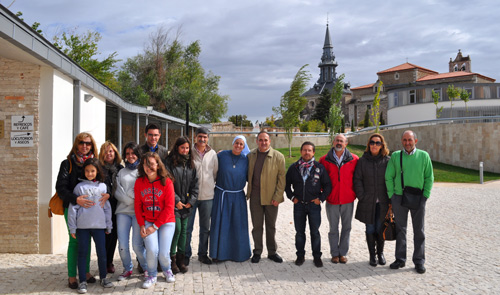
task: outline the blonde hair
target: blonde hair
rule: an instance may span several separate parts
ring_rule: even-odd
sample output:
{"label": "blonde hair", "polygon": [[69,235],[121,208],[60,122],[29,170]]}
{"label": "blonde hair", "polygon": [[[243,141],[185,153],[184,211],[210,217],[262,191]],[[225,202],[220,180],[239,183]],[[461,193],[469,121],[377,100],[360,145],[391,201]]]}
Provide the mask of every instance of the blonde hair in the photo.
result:
{"label": "blonde hair", "polygon": [[389,150],[386,143],[384,138],[381,134],[377,133],[373,133],[369,138],[367,144],[367,148],[366,146],[365,152],[370,152],[370,142],[372,139],[372,138],[376,137],[380,138],[380,139],[382,143],[382,147],[379,152],[382,156],[386,156],[389,155]]}
{"label": "blonde hair", "polygon": [[106,165],[105,161],[104,161],[106,150],[110,147],[113,149],[115,153],[114,164],[118,164],[122,162],[122,160],[121,156],[116,147],[112,142],[108,141],[106,141],[106,142],[102,144],[100,149],[99,156],[99,160],[101,164],[102,165]]}

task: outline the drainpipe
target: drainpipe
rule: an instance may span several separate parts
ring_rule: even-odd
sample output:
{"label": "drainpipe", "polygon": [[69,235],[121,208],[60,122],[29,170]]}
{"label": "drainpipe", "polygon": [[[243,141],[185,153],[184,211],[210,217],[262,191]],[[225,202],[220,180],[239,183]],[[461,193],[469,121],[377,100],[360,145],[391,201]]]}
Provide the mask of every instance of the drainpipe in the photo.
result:
{"label": "drainpipe", "polygon": [[73,138],[77,138],[76,137],[81,131],[80,117],[81,109],[81,81],[77,80],[73,80]]}
{"label": "drainpipe", "polygon": [[118,131],[118,151],[122,151],[122,109],[120,108],[118,108],[118,117],[117,121]]}

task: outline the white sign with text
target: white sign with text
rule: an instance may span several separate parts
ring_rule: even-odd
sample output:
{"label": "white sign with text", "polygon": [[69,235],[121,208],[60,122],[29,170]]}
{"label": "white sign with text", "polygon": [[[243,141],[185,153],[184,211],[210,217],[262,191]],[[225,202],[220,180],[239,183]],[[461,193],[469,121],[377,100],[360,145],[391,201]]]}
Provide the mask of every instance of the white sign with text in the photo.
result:
{"label": "white sign with text", "polygon": [[11,131],[33,131],[34,129],[34,116],[13,116],[15,115],[11,116],[12,127]]}

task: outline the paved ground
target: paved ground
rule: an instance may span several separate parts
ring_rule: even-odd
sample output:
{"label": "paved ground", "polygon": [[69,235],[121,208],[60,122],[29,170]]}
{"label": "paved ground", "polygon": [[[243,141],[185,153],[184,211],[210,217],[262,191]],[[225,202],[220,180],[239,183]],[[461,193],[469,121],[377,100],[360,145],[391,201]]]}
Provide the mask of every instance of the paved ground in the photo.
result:
{"label": "paved ground", "polygon": [[[160,294],[366,294],[500,294],[500,214],[500,181],[482,185],[436,184],[427,205],[426,247],[427,273],[420,275],[415,272],[411,260],[404,269],[392,270],[387,266],[369,267],[364,234],[364,225],[354,219],[349,257],[347,265],[335,265],[329,262],[329,252],[327,238],[328,227],[324,210],[321,230],[324,268],[313,267],[308,241],[306,262],[302,267],[295,266],[294,233],[291,202],[287,201],[280,206],[278,238],[279,252],[285,260],[281,265],[264,258],[259,264],[227,262],[209,266],[200,264],[195,258],[191,263],[189,273],[176,275],[176,283],[167,284],[161,276],[154,289],[144,290],[140,288],[141,281],[137,275],[128,281],[116,282],[117,273],[111,276],[115,284],[114,288],[104,290],[99,286],[90,286],[89,293]],[[36,255],[0,254],[0,294],[73,294],[77,292],[67,288],[65,255]],[[394,242],[387,242],[386,257],[389,263],[393,262]],[[117,253],[114,260],[118,272],[122,271],[119,257]],[[91,265],[92,273],[97,274],[96,256]],[[409,257],[411,257],[413,243],[409,242]],[[196,234],[192,242],[198,243]]]}

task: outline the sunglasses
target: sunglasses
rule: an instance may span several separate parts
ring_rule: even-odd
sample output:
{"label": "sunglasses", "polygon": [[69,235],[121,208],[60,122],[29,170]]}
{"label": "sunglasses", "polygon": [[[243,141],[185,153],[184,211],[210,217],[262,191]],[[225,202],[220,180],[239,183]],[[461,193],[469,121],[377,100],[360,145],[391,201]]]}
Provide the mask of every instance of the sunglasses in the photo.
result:
{"label": "sunglasses", "polygon": [[371,145],[382,146],[382,142],[380,141],[373,141],[373,140],[368,143]]}
{"label": "sunglasses", "polygon": [[92,142],[80,141],[79,143],[80,145],[84,145],[91,146],[92,144]]}

